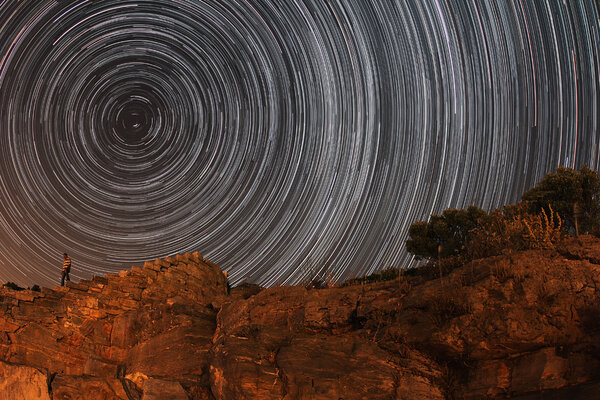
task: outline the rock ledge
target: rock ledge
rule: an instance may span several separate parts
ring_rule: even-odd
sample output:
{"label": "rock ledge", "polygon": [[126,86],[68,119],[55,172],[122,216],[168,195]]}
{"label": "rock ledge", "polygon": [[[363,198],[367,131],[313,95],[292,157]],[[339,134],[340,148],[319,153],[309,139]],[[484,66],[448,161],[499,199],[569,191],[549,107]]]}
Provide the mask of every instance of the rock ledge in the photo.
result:
{"label": "rock ledge", "polygon": [[471,262],[439,280],[417,276],[360,286],[314,290],[297,287],[260,288],[246,284],[227,293],[227,279],[219,268],[195,252],[145,263],[143,267],[38,292],[0,289],[0,399],[121,399],[125,400],[178,399],[456,399],[553,398],[586,399],[600,391],[600,241],[590,236],[565,242],[558,249],[520,252]]}

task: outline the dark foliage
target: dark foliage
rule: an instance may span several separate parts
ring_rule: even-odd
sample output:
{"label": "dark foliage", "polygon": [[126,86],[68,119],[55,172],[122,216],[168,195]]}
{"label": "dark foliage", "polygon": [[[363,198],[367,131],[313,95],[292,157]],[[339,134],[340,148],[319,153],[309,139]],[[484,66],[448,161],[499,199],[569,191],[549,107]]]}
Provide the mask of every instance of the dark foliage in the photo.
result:
{"label": "dark foliage", "polygon": [[537,185],[524,193],[522,199],[529,207],[530,212],[537,213],[550,207],[560,215],[568,229],[574,233],[577,225],[579,233],[598,233],[600,224],[600,174],[584,165],[579,171],[569,168],[561,167],[557,168],[556,172],[547,174]]}
{"label": "dark foliage", "polygon": [[399,277],[402,273],[400,268],[389,267],[380,271],[381,272],[371,274],[363,277],[355,278],[350,279],[344,282],[343,286],[351,286],[355,285],[372,283],[377,282],[388,281],[393,280]]}
{"label": "dark foliage", "polygon": [[473,230],[485,224],[488,218],[488,214],[479,207],[471,206],[465,210],[447,209],[440,215],[431,215],[429,222],[419,221],[412,224],[409,229],[409,238],[406,243],[407,250],[420,258],[432,259],[443,258],[459,254],[463,252]]}
{"label": "dark foliage", "polygon": [[419,221],[412,224],[409,229],[409,238],[406,243],[407,250],[419,258],[434,262],[438,267],[438,276],[449,270],[473,259],[498,255],[506,251],[547,248],[554,248],[566,233],[589,233],[600,235],[600,174],[584,165],[579,171],[570,168],[558,167],[556,172],[547,174],[536,186],[522,194],[523,201],[488,213],[479,208],[472,206],[465,210],[447,209],[440,215],[432,215],[428,221]]}
{"label": "dark foliage", "polygon": [[505,251],[533,249],[552,248],[563,238],[564,234],[562,219],[551,207],[536,213],[527,212],[527,206],[521,203],[516,205],[509,205],[500,210],[495,210],[490,213],[486,224],[473,230],[470,240],[467,244],[464,254],[465,261],[502,254]]}
{"label": "dark foliage", "polygon": [[25,290],[25,289],[19,286],[15,283],[11,282],[8,282],[3,285],[3,286],[11,289],[14,290],[18,291]]}
{"label": "dark foliage", "polygon": [[326,283],[323,279],[317,278],[313,278],[309,283],[304,286],[308,289],[323,289],[327,288],[327,284]]}

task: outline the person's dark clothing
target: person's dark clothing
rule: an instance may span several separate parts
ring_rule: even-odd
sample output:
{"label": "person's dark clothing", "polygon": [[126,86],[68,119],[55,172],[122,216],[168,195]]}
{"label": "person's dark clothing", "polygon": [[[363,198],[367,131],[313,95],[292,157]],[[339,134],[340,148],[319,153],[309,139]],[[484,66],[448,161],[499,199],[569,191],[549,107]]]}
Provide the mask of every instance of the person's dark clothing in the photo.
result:
{"label": "person's dark clothing", "polygon": [[65,279],[66,277],[66,281],[70,281],[69,272],[68,270],[64,270],[62,271],[61,286],[64,286]]}

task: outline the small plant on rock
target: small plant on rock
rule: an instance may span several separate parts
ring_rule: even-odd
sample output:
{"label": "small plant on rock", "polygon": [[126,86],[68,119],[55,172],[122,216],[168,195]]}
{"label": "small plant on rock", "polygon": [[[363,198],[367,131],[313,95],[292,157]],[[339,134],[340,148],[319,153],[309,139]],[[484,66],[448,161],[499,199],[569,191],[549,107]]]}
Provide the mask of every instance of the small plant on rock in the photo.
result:
{"label": "small plant on rock", "polygon": [[455,318],[470,313],[472,309],[472,307],[465,292],[459,288],[455,288],[441,292],[437,298],[428,307],[432,321],[437,328],[442,328],[446,323]]}

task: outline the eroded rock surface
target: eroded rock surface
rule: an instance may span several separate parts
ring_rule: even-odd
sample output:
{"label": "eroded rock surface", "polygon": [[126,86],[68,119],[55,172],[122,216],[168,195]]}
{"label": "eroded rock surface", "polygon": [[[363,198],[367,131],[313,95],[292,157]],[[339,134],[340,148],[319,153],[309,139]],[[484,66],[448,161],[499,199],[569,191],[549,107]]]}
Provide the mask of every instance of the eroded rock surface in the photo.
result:
{"label": "eroded rock surface", "polygon": [[299,287],[278,287],[263,290],[248,284],[227,293],[227,281],[220,269],[197,253],[159,260],[131,270],[40,292],[0,290],[0,399],[287,399],[406,399],[555,398],[586,399],[600,387],[600,241],[589,236],[567,242],[555,250],[521,252],[472,262],[439,279],[429,279],[419,276],[360,286],[316,290]]}
{"label": "eroded rock surface", "polygon": [[[0,289],[0,359],[9,364],[3,364],[3,374],[11,377],[2,380],[10,399],[38,399],[24,390],[43,388],[39,398],[68,399],[134,399],[169,398],[174,395],[173,387],[180,387],[178,399],[185,395],[184,384],[193,393],[195,385],[201,388],[196,393],[208,392],[209,351],[216,326],[217,311],[227,292],[227,281],[221,270],[198,253],[190,253],[146,263],[143,267],[91,279],[37,292]],[[37,383],[43,378],[43,385]]]}
{"label": "eroded rock surface", "polygon": [[11,365],[0,361],[0,400],[24,399],[39,400],[50,400],[47,378],[46,374],[39,370],[31,367],[19,365]]}

